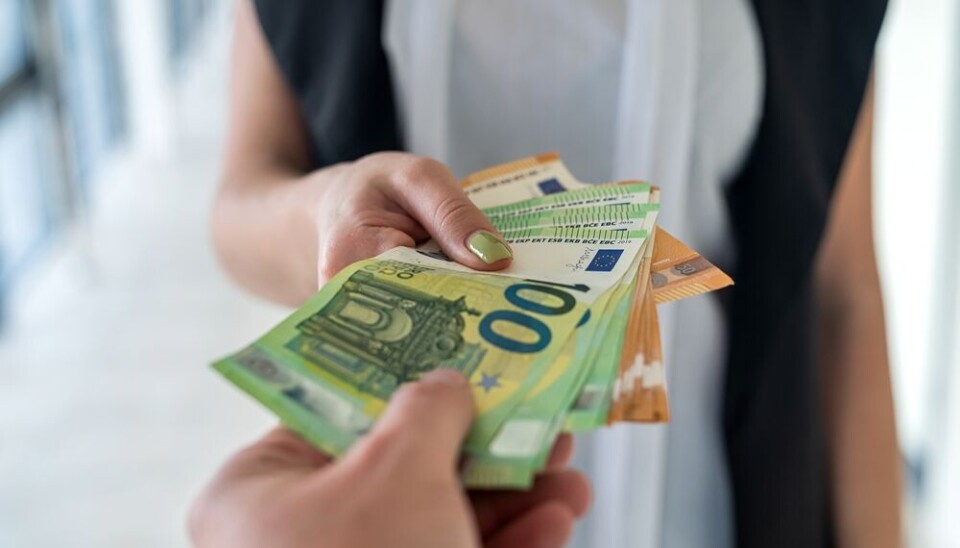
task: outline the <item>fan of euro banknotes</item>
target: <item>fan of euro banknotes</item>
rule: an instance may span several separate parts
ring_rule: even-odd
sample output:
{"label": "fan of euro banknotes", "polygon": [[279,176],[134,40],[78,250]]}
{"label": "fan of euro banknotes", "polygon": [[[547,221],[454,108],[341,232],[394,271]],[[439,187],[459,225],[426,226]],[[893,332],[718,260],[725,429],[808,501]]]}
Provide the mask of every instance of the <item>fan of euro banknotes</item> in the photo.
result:
{"label": "fan of euro banknotes", "polygon": [[470,379],[477,408],[476,419],[463,445],[462,480],[473,488],[527,488],[544,465],[558,433],[585,431],[618,422],[666,422],[669,410],[656,305],[722,288],[733,283],[729,276],[656,225],[661,191],[640,180],[588,185],[575,179],[556,154],[549,153],[490,168],[461,182],[466,194],[488,216],[513,249],[515,259],[505,271],[478,272],[451,261],[433,241],[415,248],[397,248],[345,268],[298,310],[250,346],[213,364],[225,377],[269,408],[288,426],[324,452],[339,456],[372,427],[396,388],[438,367],[456,369]]}

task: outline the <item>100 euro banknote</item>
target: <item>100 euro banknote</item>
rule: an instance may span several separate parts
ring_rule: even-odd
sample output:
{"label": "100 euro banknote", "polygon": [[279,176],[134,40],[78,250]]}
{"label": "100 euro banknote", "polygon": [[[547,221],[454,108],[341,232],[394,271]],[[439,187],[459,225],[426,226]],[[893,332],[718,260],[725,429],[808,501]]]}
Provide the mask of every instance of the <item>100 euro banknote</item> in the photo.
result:
{"label": "100 euro banknote", "polygon": [[402,383],[419,378],[422,373],[440,367],[456,369],[471,379],[478,415],[464,445],[467,450],[483,450],[523,395],[555,362],[555,358],[586,310],[588,305],[564,288],[500,276],[442,270],[399,260],[409,249],[353,264],[340,273],[302,307],[251,346],[214,364],[218,371],[276,413],[287,425],[327,453],[340,455],[371,426],[383,410],[393,391]]}
{"label": "100 euro banknote", "polygon": [[711,290],[731,282],[727,276],[670,235],[652,242],[659,205],[659,188],[637,181],[592,186],[576,180],[552,152],[492,168],[466,178],[461,185],[514,250],[511,266],[499,272],[477,272],[454,262],[431,240],[414,249],[398,248],[348,267],[294,314],[250,346],[213,364],[218,371],[276,413],[284,423],[330,455],[339,456],[373,425],[398,386],[440,366],[457,370],[468,377],[476,400],[477,417],[464,443],[463,483],[473,487],[525,487],[545,464],[553,441],[562,428],[585,431],[615,420],[664,420],[668,417],[664,376],[649,373],[662,370],[655,304]]}

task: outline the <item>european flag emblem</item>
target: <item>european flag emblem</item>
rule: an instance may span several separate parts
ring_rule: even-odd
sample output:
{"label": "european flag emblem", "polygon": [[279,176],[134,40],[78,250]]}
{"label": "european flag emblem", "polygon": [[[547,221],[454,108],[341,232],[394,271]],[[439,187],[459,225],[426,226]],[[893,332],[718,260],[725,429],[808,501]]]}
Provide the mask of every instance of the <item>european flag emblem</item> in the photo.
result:
{"label": "european flag emblem", "polygon": [[538,186],[545,196],[546,195],[563,192],[566,190],[559,182],[556,178],[551,178],[538,183]]}
{"label": "european flag emblem", "polygon": [[613,270],[620,258],[623,252],[623,249],[608,249],[604,250],[599,250],[588,265],[585,271],[594,271],[609,272]]}

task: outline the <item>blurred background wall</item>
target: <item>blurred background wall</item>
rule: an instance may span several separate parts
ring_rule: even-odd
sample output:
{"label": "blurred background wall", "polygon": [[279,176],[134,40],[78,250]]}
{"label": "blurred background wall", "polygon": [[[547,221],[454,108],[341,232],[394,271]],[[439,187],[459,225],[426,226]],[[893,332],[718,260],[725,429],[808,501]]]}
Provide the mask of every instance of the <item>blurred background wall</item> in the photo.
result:
{"label": "blurred background wall", "polygon": [[247,297],[222,276],[208,244],[207,217],[215,190],[225,115],[232,2],[199,0],[0,0],[0,291],[5,320],[0,332],[0,548],[41,547],[185,547],[185,517],[190,499],[229,453],[266,430],[274,421],[212,374],[210,360],[238,348],[280,319],[285,311]]}
{"label": "blurred background wall", "polygon": [[[228,93],[227,70],[232,2],[228,0],[0,0],[0,546],[185,546],[183,521],[189,499],[228,453],[270,425],[271,418],[214,376],[205,364],[257,336],[281,317],[285,311],[250,298],[232,286],[218,270],[207,241],[206,217],[214,193]],[[955,0],[898,0],[891,4],[877,59],[877,131],[875,139],[876,229],[885,288],[900,435],[903,449],[911,542],[916,547],[960,547],[960,360],[960,165],[960,3]]]}

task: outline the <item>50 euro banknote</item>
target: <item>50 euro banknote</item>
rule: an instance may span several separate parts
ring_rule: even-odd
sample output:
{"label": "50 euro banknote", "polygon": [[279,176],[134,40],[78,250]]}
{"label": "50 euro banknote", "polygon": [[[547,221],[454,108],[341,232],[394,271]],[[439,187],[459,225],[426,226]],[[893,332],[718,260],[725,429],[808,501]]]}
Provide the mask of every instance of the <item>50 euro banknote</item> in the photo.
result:
{"label": "50 euro banknote", "polygon": [[[670,418],[656,307],[646,301],[661,304],[723,288],[733,283],[731,278],[699,254],[657,226],[654,246],[647,253],[648,262],[641,267],[630,309],[630,317],[619,358],[621,362],[616,382],[611,386],[604,382],[605,372],[595,371],[595,382],[584,386],[582,397],[578,398],[567,426],[579,430],[595,427],[604,409],[609,409],[606,421],[664,422]],[[619,228],[633,226],[650,208],[650,195],[658,190],[645,182],[629,181],[614,184],[590,185],[576,179],[554,152],[522,159],[471,175],[461,183],[469,197],[482,207],[498,229],[508,230],[531,225]],[[509,200],[517,196],[526,196],[520,200]]]}

